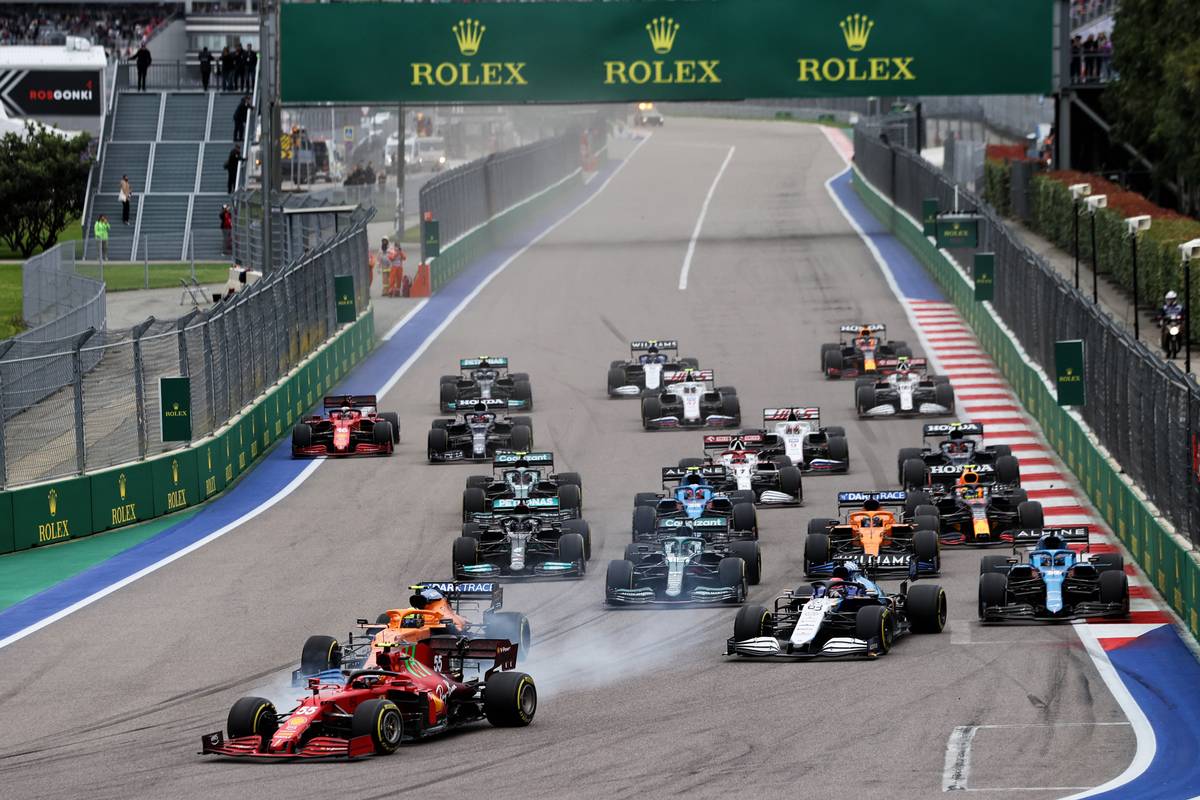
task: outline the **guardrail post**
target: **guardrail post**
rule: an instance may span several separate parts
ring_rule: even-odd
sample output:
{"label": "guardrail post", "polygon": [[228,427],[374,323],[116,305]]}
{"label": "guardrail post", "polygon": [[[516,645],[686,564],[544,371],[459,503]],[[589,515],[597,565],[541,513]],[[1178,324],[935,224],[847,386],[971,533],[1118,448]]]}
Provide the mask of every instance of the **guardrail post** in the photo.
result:
{"label": "guardrail post", "polygon": [[188,351],[185,332],[185,329],[200,312],[199,308],[194,308],[187,314],[176,321],[176,326],[178,346],[180,375],[184,377],[190,377],[190,368]]}
{"label": "guardrail post", "polygon": [[[7,405],[4,401],[4,390],[2,382],[0,382],[0,486],[7,485],[5,438],[5,416],[4,411]],[[9,339],[0,343],[0,365],[4,357],[16,343],[16,339]],[[0,370],[0,376],[2,376],[2,370]]]}
{"label": "guardrail post", "polygon": [[210,315],[206,315],[202,330],[204,368],[208,393],[208,429],[210,433],[216,429],[216,390],[214,376],[213,347],[211,332],[212,327]]}
{"label": "guardrail post", "polygon": [[141,338],[146,330],[154,323],[156,317],[152,315],[143,322],[133,327],[132,332],[135,399],[136,405],[136,422],[138,437],[138,453],[139,459],[144,459],[148,448],[146,427],[144,379],[144,366],[141,353]]}
{"label": "guardrail post", "polygon": [[73,378],[74,398],[76,450],[77,470],[79,474],[84,474],[86,465],[86,458],[84,428],[84,416],[82,386],[83,373],[80,352],[82,347],[96,332],[95,327],[91,327],[77,336],[72,345]]}

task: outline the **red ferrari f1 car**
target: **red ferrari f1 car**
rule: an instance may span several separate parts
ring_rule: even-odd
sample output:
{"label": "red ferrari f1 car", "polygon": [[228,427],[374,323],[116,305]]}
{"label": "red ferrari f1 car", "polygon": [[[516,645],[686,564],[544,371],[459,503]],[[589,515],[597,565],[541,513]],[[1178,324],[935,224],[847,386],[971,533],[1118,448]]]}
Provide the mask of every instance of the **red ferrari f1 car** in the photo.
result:
{"label": "red ferrari f1 car", "polygon": [[377,399],[375,395],[325,396],[323,403],[324,414],[301,419],[292,429],[292,457],[346,456],[353,455],[390,455],[399,441],[400,431],[398,416],[395,412],[378,412],[376,408]]}
{"label": "red ferrari f1 car", "polygon": [[[327,758],[354,758],[394,752],[403,741],[425,738],[485,718],[496,727],[523,727],[532,723],[538,699],[532,676],[514,670],[519,645],[500,639],[471,639],[454,636],[433,636],[423,641],[398,643],[378,655],[379,668],[357,670],[345,676],[338,670],[308,680],[311,695],[303,698],[291,712],[279,715],[271,702],[261,697],[243,697],[232,706],[227,719],[228,738],[220,731],[202,736],[202,754],[269,760]],[[464,667],[477,671],[490,660],[491,665],[481,677],[465,678]]]}

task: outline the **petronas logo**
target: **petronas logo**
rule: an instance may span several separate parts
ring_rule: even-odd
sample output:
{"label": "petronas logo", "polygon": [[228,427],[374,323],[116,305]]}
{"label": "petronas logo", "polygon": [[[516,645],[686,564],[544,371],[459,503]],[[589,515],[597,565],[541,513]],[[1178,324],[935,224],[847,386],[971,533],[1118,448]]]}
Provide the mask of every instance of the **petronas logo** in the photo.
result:
{"label": "petronas logo", "polygon": [[865,49],[871,32],[875,23],[864,14],[852,14],[839,23],[848,49],[854,52],[859,52]]}
{"label": "petronas logo", "polygon": [[671,51],[676,36],[681,26],[671,18],[661,16],[649,22],[646,26],[654,52],[661,55],[667,54]]}

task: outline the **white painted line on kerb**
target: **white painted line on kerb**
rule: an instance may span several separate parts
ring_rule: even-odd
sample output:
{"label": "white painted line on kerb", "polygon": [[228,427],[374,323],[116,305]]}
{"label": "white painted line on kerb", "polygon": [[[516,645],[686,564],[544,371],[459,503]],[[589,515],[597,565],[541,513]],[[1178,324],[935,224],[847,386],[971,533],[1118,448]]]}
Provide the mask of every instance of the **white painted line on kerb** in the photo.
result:
{"label": "white painted line on kerb", "polygon": [[678,286],[679,290],[686,290],[691,263],[697,243],[709,206],[719,182],[734,154],[736,147],[730,146],[728,152],[719,169],[713,181],[703,202],[695,227],[691,236],[681,269]]}

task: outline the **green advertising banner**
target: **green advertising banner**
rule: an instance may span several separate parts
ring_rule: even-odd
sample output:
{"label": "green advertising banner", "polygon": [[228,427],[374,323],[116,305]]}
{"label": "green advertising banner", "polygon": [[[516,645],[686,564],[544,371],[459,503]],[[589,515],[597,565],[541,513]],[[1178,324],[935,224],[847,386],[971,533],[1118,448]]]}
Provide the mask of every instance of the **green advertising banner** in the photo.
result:
{"label": "green advertising banner", "polygon": [[192,437],[190,379],[186,377],[164,377],[159,379],[161,426],[161,438],[162,442],[177,441],[190,441]]}
{"label": "green advertising banner", "polygon": [[232,479],[225,477],[231,473],[226,455],[227,446],[224,438],[212,438],[196,451],[196,459],[198,486],[202,499],[207,499],[222,491]]}
{"label": "green advertising banner", "polygon": [[[705,2],[651,2],[418,4],[414,3],[283,4],[280,9],[281,91],[283,103],[571,102],[921,95],[1049,94],[1052,90],[1052,3],[1047,0],[1010,0],[965,6],[960,0],[806,0],[709,0]],[[354,54],[352,58],[319,58],[320,53]]]}
{"label": "green advertising banner", "polygon": [[12,491],[14,548],[18,550],[83,537],[92,534],[91,478],[85,476]]}
{"label": "green advertising banner", "polygon": [[1075,405],[1083,406],[1085,402],[1084,381],[1084,344],[1082,340],[1068,340],[1055,342],[1055,364],[1058,404],[1062,406]]}
{"label": "green advertising banner", "polygon": [[13,530],[12,497],[9,492],[0,492],[0,554],[12,552],[15,548]]}
{"label": "green advertising banner", "polygon": [[438,220],[422,220],[422,259],[437,258],[440,254],[440,224]]}
{"label": "green advertising banner", "polygon": [[355,292],[353,275],[336,275],[334,279],[334,285],[336,308],[336,319],[339,324],[354,322],[357,316]]}
{"label": "green advertising banner", "polygon": [[146,520],[155,517],[154,486],[152,469],[149,464],[142,463],[91,474],[92,530],[97,532]]}
{"label": "green advertising banner", "polygon": [[197,467],[197,455],[195,450],[185,449],[150,462],[153,477],[155,514],[161,515],[178,511],[200,502],[200,485]]}
{"label": "green advertising banner", "polygon": [[945,214],[936,219],[936,238],[938,247],[951,249],[958,248],[973,248],[977,246],[978,240],[978,217],[974,215],[960,214]]}
{"label": "green advertising banner", "polygon": [[974,297],[977,302],[990,301],[994,300],[995,259],[993,253],[975,253],[973,267],[974,289]]}
{"label": "green advertising banner", "polygon": [[926,236],[936,236],[936,223],[939,210],[939,203],[937,198],[926,198],[922,200],[922,211],[923,233]]}

